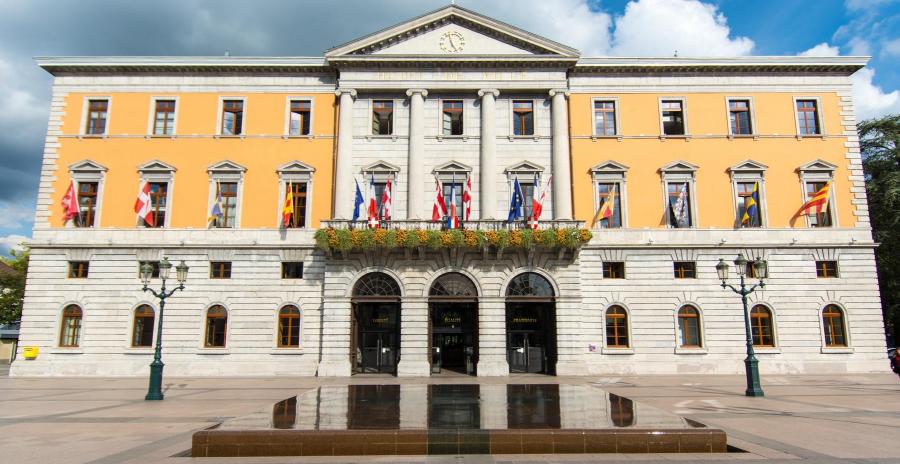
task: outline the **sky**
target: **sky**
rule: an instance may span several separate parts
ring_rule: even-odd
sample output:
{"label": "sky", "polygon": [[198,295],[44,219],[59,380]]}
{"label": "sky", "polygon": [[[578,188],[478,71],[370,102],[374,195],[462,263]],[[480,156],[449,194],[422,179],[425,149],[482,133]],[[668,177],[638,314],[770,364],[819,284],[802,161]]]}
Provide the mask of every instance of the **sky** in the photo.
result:
{"label": "sky", "polygon": [[[326,49],[447,5],[448,0],[163,0],[126,1],[110,0],[0,0],[0,134],[0,255],[31,236],[52,79],[32,61],[34,56],[135,55],[223,55],[227,49],[233,56],[321,56]],[[857,119],[900,113],[900,0],[458,0],[456,4],[579,49],[583,56],[682,56],[809,55],[871,55],[869,66],[853,75]]]}

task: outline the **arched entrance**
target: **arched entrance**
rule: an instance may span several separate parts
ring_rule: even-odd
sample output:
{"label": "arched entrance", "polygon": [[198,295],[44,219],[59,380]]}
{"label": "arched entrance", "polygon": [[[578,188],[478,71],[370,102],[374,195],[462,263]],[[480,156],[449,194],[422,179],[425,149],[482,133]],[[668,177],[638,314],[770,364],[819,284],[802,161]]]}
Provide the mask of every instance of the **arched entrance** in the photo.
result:
{"label": "arched entrance", "polygon": [[556,331],[555,294],[552,286],[546,278],[536,273],[526,272],[513,278],[507,288],[506,297],[506,315],[508,364],[511,373],[534,373],[555,374],[556,357]]}
{"label": "arched entrance", "polygon": [[359,279],[353,288],[352,299],[351,342],[350,355],[354,373],[388,373],[395,374],[400,354],[400,287],[396,280],[383,272],[372,272]]}
{"label": "arched entrance", "polygon": [[478,296],[475,284],[466,276],[457,272],[449,272],[438,277],[432,284],[429,290],[429,327],[431,342],[431,373],[435,374],[450,371],[474,376],[477,363],[478,339]]}

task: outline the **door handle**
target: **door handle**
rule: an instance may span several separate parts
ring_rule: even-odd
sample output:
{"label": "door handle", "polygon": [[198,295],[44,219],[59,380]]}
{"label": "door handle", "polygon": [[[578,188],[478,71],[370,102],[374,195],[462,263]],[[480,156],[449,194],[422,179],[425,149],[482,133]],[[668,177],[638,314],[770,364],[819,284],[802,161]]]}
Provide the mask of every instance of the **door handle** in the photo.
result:
{"label": "door handle", "polygon": [[520,353],[524,353],[525,350],[524,347],[518,347],[520,348],[516,348],[516,352]]}

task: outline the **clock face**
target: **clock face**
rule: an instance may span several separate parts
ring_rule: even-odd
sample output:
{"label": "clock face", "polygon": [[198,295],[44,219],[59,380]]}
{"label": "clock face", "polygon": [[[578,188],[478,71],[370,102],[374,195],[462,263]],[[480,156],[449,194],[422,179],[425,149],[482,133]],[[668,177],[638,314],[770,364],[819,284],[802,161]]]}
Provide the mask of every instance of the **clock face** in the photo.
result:
{"label": "clock face", "polygon": [[465,45],[465,40],[462,34],[456,31],[450,31],[445,33],[441,36],[439,44],[441,49],[445,52],[450,53],[460,53],[463,49]]}

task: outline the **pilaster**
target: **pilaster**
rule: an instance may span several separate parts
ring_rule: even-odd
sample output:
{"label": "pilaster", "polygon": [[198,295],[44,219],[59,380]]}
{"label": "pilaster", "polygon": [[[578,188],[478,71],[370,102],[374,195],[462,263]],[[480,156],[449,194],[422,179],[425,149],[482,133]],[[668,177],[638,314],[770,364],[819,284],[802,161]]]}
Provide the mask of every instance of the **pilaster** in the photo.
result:
{"label": "pilaster", "polygon": [[352,219],[353,200],[355,193],[352,170],[353,120],[353,101],[357,93],[354,89],[341,88],[335,91],[335,95],[339,97],[339,113],[337,145],[335,168],[334,199],[334,219]]}
{"label": "pilaster", "polygon": [[402,300],[400,330],[400,360],[397,367],[397,376],[402,377],[426,377],[430,375],[430,365],[429,361],[430,351],[430,341],[428,337],[428,306],[427,299],[420,297],[407,297]]}
{"label": "pilaster", "polygon": [[496,191],[497,185],[495,177],[497,175],[496,168],[496,123],[494,119],[495,113],[495,100],[499,93],[497,89],[482,89],[477,93],[481,99],[481,119],[479,175],[480,220],[496,219],[497,204],[496,199]]}
{"label": "pilaster", "polygon": [[428,95],[428,91],[424,89],[409,89],[406,93],[410,100],[408,154],[408,168],[407,177],[408,181],[407,214],[407,219],[422,219],[422,213],[424,193],[424,160],[425,156],[424,143],[424,98]]}
{"label": "pilaster", "polygon": [[549,92],[551,99],[552,137],[552,170],[553,218],[557,220],[572,220],[571,174],[570,154],[568,127],[568,117],[567,98],[570,92],[565,89],[554,89]]}

